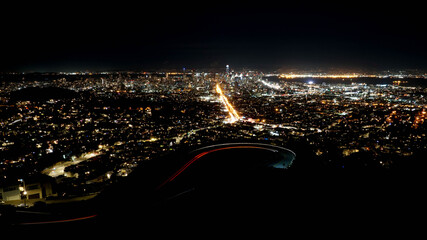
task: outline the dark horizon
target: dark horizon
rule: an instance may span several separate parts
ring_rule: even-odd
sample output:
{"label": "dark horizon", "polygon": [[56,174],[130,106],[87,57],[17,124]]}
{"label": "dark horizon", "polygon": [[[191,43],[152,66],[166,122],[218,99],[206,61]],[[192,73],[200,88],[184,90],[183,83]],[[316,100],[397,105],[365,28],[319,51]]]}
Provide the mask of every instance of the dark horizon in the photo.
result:
{"label": "dark horizon", "polygon": [[38,4],[8,8],[8,13],[0,18],[6,24],[3,33],[0,71],[31,72],[54,72],[124,70],[136,70],[170,68],[180,69],[184,68],[222,68],[227,64],[237,68],[251,68],[270,71],[289,68],[315,68],[358,69],[376,71],[394,69],[410,69],[427,70],[427,50],[423,34],[425,27],[421,5],[405,3],[372,6],[366,3],[350,6],[331,4],[312,3],[280,5],[266,2],[248,3],[240,2],[234,3],[218,2],[214,4],[197,6],[193,3],[176,3],[140,5],[106,5],[99,6],[75,4],[58,8]]}

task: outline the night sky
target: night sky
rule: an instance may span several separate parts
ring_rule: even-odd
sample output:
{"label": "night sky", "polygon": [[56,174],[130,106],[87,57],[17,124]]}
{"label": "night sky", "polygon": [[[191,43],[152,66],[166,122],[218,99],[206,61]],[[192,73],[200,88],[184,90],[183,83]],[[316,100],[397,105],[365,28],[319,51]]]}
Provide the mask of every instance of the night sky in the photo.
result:
{"label": "night sky", "polygon": [[223,68],[227,63],[236,68],[245,67],[266,70],[301,68],[324,68],[364,70],[409,69],[427,69],[426,19],[421,2],[390,2],[374,5],[373,1],[348,4],[339,3],[329,4],[304,2],[300,4],[282,2],[250,1],[229,3],[220,1],[198,2],[177,2],[172,4],[167,2],[149,3],[135,1],[129,4],[106,1],[102,3],[89,5],[84,2],[71,1],[45,4],[20,2],[3,8],[0,18],[2,26],[1,37],[0,71],[56,71],[145,70],[165,68]]}

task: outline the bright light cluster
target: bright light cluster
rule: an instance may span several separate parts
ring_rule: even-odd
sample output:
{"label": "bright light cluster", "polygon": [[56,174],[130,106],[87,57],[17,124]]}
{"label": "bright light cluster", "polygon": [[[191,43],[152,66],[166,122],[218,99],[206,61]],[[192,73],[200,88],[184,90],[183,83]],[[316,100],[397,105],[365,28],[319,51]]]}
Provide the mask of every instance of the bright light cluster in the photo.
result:
{"label": "bright light cluster", "polygon": [[216,90],[217,92],[220,96],[220,100],[224,105],[228,111],[230,115],[230,119],[229,122],[232,123],[238,121],[240,118],[239,114],[238,114],[234,108],[230,103],[228,100],[228,98],[224,95],[222,90],[219,85],[218,83],[216,86]]}
{"label": "bright light cluster", "polygon": [[282,74],[278,77],[281,78],[291,79],[296,78],[354,78],[361,77],[357,74],[330,74],[326,75],[312,74]]}

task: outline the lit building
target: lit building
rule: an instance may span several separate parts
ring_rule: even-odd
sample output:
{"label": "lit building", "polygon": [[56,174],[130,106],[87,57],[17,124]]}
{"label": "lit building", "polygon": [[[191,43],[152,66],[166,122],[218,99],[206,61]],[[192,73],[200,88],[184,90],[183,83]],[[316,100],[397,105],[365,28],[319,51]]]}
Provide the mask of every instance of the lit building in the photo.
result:
{"label": "lit building", "polygon": [[21,197],[20,184],[15,184],[17,185],[13,185],[5,187],[0,188],[0,200],[5,202],[10,201],[21,200]]}
{"label": "lit building", "polygon": [[22,200],[41,199],[51,196],[55,195],[52,185],[49,181],[32,182],[27,184],[23,181],[19,181],[15,184],[12,184],[4,187],[0,187],[0,200],[6,203],[14,205],[19,205]]}

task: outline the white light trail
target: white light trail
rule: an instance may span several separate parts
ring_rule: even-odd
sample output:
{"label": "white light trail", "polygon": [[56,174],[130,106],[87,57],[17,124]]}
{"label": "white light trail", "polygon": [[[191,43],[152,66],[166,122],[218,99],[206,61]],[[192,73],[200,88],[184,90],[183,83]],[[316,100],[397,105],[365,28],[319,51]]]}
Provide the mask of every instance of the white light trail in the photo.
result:
{"label": "white light trail", "polygon": [[266,81],[262,80],[260,81],[266,86],[270,88],[272,88],[276,90],[280,90],[281,88],[279,84],[270,83]]}

